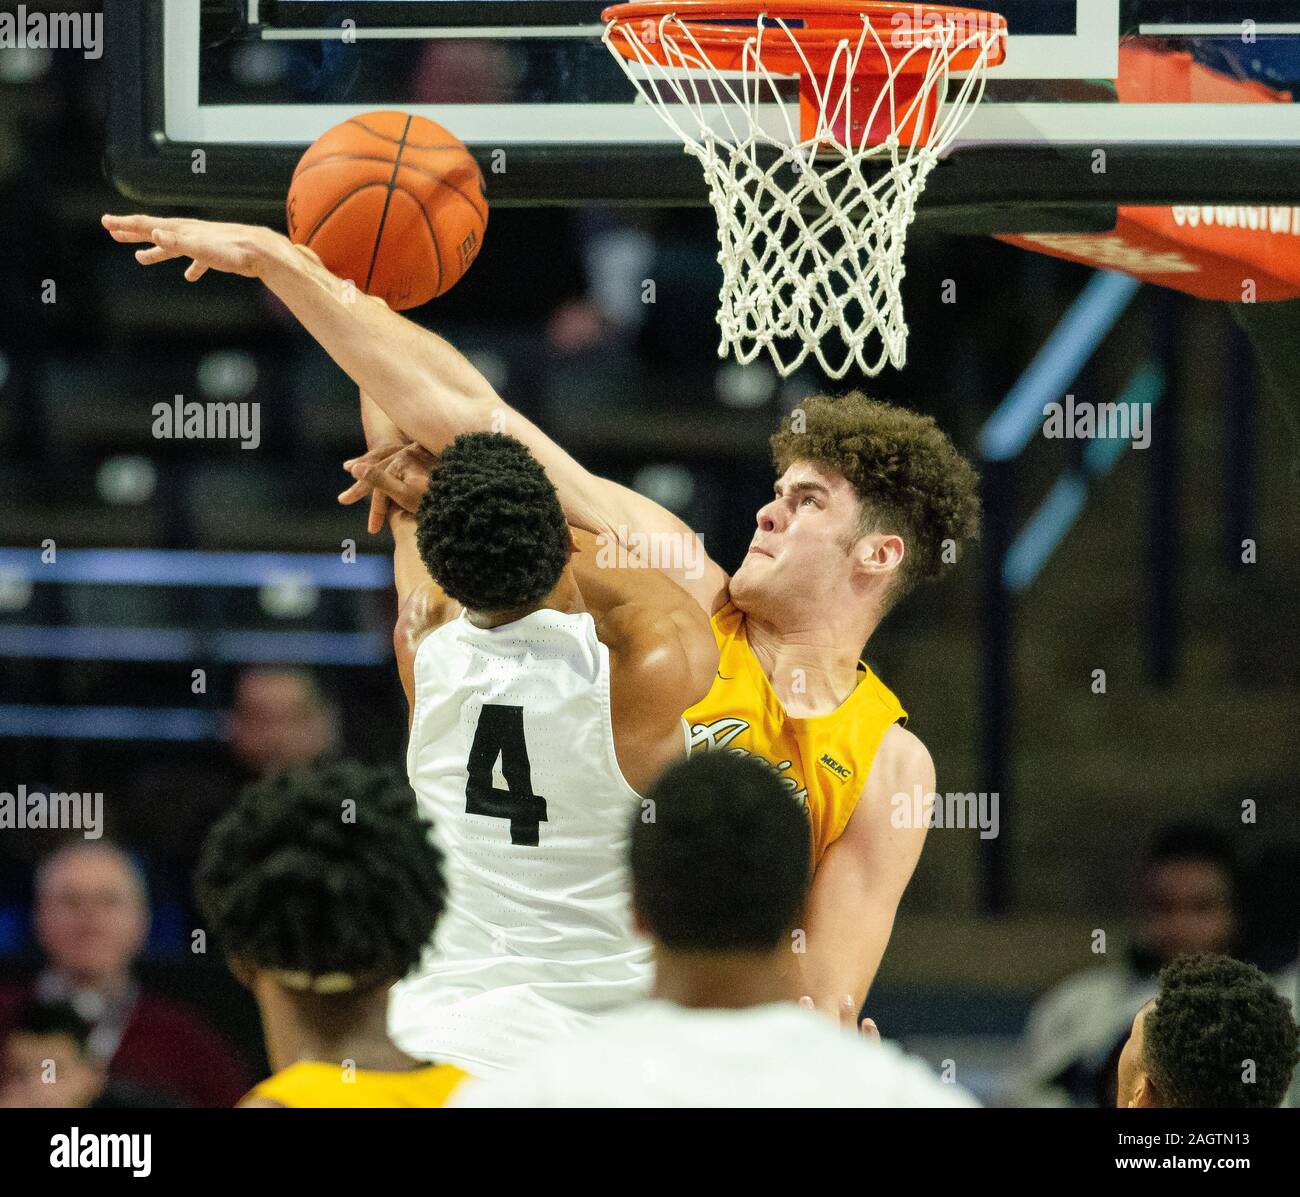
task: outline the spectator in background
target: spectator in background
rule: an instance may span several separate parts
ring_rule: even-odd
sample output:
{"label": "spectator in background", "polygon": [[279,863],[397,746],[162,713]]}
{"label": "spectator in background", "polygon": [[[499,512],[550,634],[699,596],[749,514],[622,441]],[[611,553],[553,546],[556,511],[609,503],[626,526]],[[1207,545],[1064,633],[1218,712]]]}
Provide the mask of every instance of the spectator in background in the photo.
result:
{"label": "spectator in background", "polygon": [[[107,1077],[167,1094],[172,1103],[202,1106],[230,1106],[248,1086],[244,1068],[221,1038],[188,1009],[143,990],[131,972],[147,938],[150,916],[143,878],[123,851],[105,842],[78,842],[58,850],[41,864],[36,877],[35,913],[36,935],[48,963],[29,984],[0,988],[0,1036],[19,1025],[32,1004],[68,1004],[91,1028],[86,1040],[87,1060],[103,1066]],[[22,1040],[14,1051],[25,1052]]]}
{"label": "spectator in background", "polygon": [[1157,993],[1157,973],[1180,956],[1205,953],[1230,954],[1238,949],[1241,925],[1236,858],[1225,839],[1207,826],[1174,825],[1159,833],[1143,863],[1139,885],[1139,911],[1133,944],[1120,958],[1069,976],[1042,998],[1031,1011],[1026,1032],[1027,1066],[1018,1105],[1114,1106],[1115,1065],[1134,1017]]}
{"label": "spectator in background", "polygon": [[1298,1031],[1288,1002],[1279,996],[1272,981],[1259,969],[1224,956],[1207,954],[1179,959],[1159,973],[1157,996],[1138,1011],[1118,1063],[1118,1106],[1125,1107],[1198,1109],[1277,1108],[1287,1093],[1297,1062]]}
{"label": "spectator in background", "polygon": [[165,1108],[176,1104],[164,1095],[110,1076],[102,1060],[95,1057],[89,1046],[93,1028],[68,1002],[43,1003],[33,1002],[26,1008],[0,1047],[0,1108],[96,1108],[100,1109]]}
{"label": "spectator in background", "polygon": [[307,767],[338,752],[340,736],[337,712],[312,673],[303,669],[277,668],[250,668],[238,676],[228,727],[230,750],[237,767],[247,781],[261,780],[284,770]]}
{"label": "spectator in background", "polygon": [[218,818],[234,805],[242,787],[280,772],[331,759],[340,752],[341,736],[338,709],[310,670],[291,667],[261,666],[242,670],[235,679],[232,704],[226,719],[226,749],[218,759],[146,762],[115,807],[121,818],[113,832],[146,854],[165,897],[183,906],[193,924],[199,920],[193,904],[192,879],[203,837]]}

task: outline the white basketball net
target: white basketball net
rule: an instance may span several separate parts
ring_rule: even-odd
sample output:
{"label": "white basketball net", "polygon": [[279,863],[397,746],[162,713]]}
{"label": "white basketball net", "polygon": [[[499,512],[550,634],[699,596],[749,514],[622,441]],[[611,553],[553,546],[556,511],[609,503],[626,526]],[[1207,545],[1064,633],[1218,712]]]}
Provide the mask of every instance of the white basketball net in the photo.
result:
{"label": "white basketball net", "polygon": [[[610,21],[603,38],[635,86],[703,167],[719,226],[721,358],[731,353],[744,365],[766,350],[780,373],[788,377],[812,354],[828,376],[840,379],[855,365],[869,376],[906,363],[907,330],[901,296],[906,235],[929,174],[983,96],[989,57],[998,40],[995,31],[934,23],[908,47],[889,46],[865,14],[857,41],[841,40],[828,67],[814,72],[785,20],[765,16],[745,43],[741,73],[716,70],[686,22],[670,14],[656,21]],[[801,140],[798,101],[782,98],[778,76],[763,65],[764,39],[786,38],[797,48],[808,76],[816,79],[817,131]],[[943,105],[925,145],[903,145],[896,134],[923,105]],[[929,56],[918,93],[905,107],[897,107],[894,84],[915,54]],[[854,94],[863,52],[894,67],[878,94]],[[949,95],[953,57],[966,50],[979,50],[978,59]],[[860,111],[866,115],[857,144],[843,144],[832,134]],[[883,111],[893,131],[882,144],[866,144],[866,134]],[[829,361],[821,342],[834,331],[843,343],[844,357]],[[616,36],[634,49],[635,61],[626,58],[611,46]]]}

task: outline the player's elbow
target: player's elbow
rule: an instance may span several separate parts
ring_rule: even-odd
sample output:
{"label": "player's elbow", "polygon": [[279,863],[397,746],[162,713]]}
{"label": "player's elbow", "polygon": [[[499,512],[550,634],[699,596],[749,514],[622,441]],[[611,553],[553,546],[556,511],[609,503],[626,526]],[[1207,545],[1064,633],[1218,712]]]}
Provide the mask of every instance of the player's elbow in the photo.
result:
{"label": "player's elbow", "polygon": [[695,604],[691,602],[691,609],[680,614],[677,629],[682,661],[684,709],[688,709],[706,697],[715,682],[719,660],[718,647],[707,619]]}

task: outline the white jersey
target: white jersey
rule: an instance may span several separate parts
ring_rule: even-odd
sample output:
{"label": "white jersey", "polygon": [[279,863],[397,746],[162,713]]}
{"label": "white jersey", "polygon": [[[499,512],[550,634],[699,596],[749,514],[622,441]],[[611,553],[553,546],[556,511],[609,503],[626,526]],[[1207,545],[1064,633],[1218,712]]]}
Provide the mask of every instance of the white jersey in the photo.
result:
{"label": "white jersey", "polygon": [[648,1001],[633,1009],[615,1014],[564,1046],[546,1050],[512,1073],[462,1085],[449,1104],[462,1107],[565,1108],[673,1107],[882,1108],[978,1107],[979,1103],[966,1090],[940,1080],[923,1062],[888,1044],[869,1041],[842,1029],[824,1015],[784,1002],[737,1010],[690,1009],[662,1001]]}
{"label": "white jersey", "polygon": [[427,635],[416,652],[414,713],[408,755],[408,773],[422,812],[432,820],[450,890],[448,905],[420,967],[392,990],[388,1025],[395,1042],[416,1057],[452,1062],[477,1075],[508,1067],[538,1046],[582,1029],[594,1016],[642,998],[648,989],[651,964],[649,943],[632,932],[626,850],[639,795],[625,781],[616,760],[611,716],[609,652],[597,638],[592,615],[544,609],[497,629],[478,628],[463,615]]}

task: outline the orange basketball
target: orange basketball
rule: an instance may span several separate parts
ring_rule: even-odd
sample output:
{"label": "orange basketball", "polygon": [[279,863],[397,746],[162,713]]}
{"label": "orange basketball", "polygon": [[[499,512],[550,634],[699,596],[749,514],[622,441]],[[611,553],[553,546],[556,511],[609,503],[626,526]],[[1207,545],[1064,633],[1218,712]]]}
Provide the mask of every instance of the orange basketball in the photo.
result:
{"label": "orange basketball", "polygon": [[463,143],[436,122],[392,110],[359,115],[328,130],[307,149],[294,172],[287,199],[288,234],[294,242],[312,248],[332,272],[397,309],[417,307],[450,289],[463,275],[481,248],[488,217],[484,180],[477,165]]}

